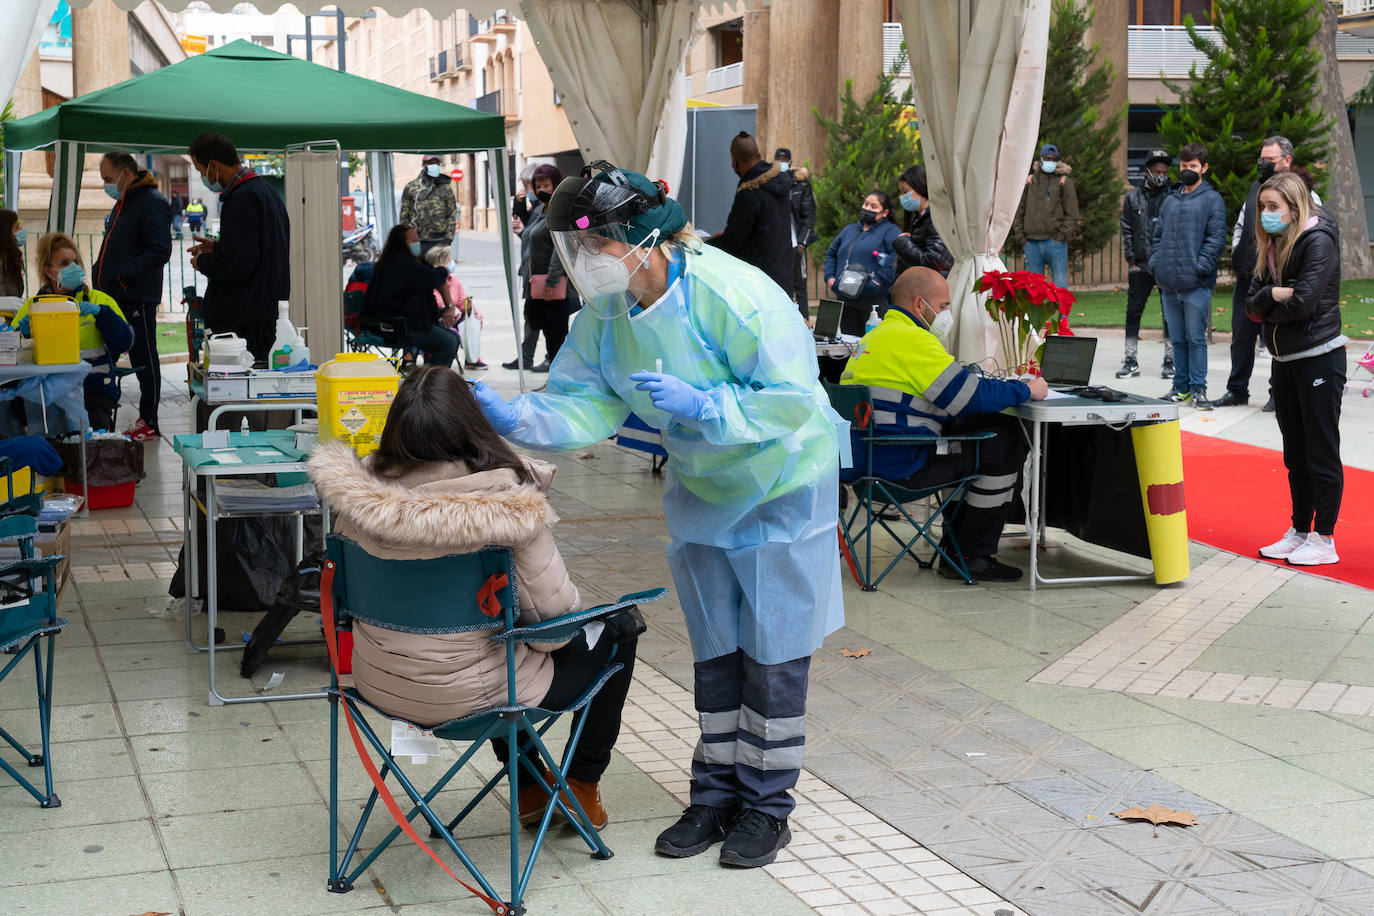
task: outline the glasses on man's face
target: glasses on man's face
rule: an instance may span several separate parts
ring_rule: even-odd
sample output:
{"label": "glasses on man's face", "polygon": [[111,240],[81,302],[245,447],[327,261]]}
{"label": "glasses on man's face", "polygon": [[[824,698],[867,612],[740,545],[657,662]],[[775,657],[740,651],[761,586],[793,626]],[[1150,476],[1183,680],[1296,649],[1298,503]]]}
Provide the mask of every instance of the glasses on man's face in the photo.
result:
{"label": "glasses on man's face", "polygon": [[1277,165],[1282,160],[1283,156],[1275,157],[1265,157],[1261,156],[1258,161],[1259,164],[1270,164]]}

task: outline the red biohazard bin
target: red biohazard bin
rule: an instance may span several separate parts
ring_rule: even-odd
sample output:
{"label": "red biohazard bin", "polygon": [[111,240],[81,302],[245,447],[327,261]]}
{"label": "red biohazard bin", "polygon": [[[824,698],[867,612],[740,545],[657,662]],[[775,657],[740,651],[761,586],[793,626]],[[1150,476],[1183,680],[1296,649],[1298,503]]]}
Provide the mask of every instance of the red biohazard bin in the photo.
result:
{"label": "red biohazard bin", "polygon": [[355,199],[350,196],[345,196],[341,198],[341,211],[342,227],[343,231],[356,231],[357,225],[355,207]]}

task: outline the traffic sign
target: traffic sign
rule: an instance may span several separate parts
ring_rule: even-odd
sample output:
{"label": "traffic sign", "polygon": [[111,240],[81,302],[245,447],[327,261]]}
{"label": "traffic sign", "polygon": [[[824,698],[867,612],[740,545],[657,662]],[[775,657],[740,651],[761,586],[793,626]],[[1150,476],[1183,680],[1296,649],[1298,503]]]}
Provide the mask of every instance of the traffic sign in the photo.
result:
{"label": "traffic sign", "polygon": [[454,168],[451,172],[451,178],[455,181],[461,181],[463,178],[463,173],[462,169],[458,168]]}

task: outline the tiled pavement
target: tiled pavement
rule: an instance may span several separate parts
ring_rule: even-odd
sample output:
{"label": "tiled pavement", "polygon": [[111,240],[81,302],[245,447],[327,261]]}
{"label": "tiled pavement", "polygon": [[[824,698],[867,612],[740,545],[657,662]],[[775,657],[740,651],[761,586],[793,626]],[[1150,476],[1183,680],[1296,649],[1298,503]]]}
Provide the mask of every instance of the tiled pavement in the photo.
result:
{"label": "tiled pavement", "polygon": [[[708,854],[682,862],[655,858],[650,842],[681,806],[694,732],[690,703],[691,656],[674,601],[653,605],[621,742],[605,786],[615,859],[591,862],[575,837],[557,834],[535,872],[531,910],[568,913],[935,913],[1369,914],[1374,911],[1374,769],[1374,718],[1341,706],[1374,685],[1373,613],[1362,590],[1195,547],[1189,584],[1164,590],[1142,585],[1040,590],[1011,586],[969,588],[900,566],[877,593],[863,594],[846,581],[847,627],[831,637],[813,664],[807,757],[791,847],[767,870],[723,871]],[[74,625],[60,637],[54,755],[64,807],[44,812],[0,780],[0,911],[27,913],[169,913],[482,912],[424,857],[398,849],[383,857],[353,894],[327,895],[326,712],[322,701],[207,707],[204,656],[186,654],[178,608],[164,593],[180,540],[180,477],[169,447],[148,446],[149,472],[134,509],[101,512],[74,532],[75,587],[64,608]],[[557,535],[576,580],[595,599],[668,581],[660,486],[641,457],[608,445],[559,459]],[[250,686],[226,663],[220,688],[243,695],[260,688],[272,669],[287,676],[279,692],[323,683],[320,653],[300,649],[272,660]],[[1120,822],[1111,812],[1154,802],[1196,813],[1201,824],[1187,828]],[[1091,548],[1051,548],[1048,561],[1064,570],[1096,563]],[[8,725],[25,698],[12,679],[0,688],[0,715]],[[499,833],[499,811],[471,826],[478,838]],[[250,616],[226,615],[231,639],[254,623]],[[351,772],[343,796],[359,800],[365,783]],[[1023,544],[1010,540],[1003,556],[1024,566]],[[873,650],[861,659],[841,656],[843,648]]]}

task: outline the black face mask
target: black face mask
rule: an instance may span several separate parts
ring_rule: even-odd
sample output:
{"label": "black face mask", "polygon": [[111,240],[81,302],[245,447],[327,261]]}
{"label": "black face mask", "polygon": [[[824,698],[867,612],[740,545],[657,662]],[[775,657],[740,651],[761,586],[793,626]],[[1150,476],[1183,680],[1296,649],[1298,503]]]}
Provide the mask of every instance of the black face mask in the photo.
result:
{"label": "black face mask", "polygon": [[1276,172],[1276,164],[1268,161],[1261,161],[1258,166],[1259,180],[1264,181],[1271,177]]}
{"label": "black face mask", "polygon": [[1191,187],[1197,184],[1201,179],[1201,173],[1192,169],[1184,169],[1180,171],[1180,179],[1183,185],[1187,187]]}
{"label": "black face mask", "polygon": [[879,213],[865,209],[861,209],[859,217],[861,222],[867,224],[872,224],[876,223]]}

